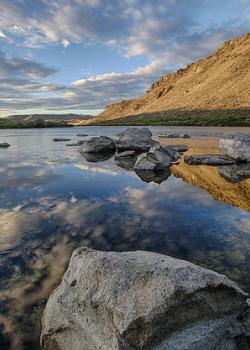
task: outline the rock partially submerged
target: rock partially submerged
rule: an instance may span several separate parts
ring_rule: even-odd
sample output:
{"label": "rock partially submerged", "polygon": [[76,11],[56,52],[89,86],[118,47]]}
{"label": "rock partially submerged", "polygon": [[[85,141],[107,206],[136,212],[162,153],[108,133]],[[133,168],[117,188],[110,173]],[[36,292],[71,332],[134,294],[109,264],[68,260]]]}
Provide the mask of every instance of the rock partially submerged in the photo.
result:
{"label": "rock partially submerged", "polygon": [[242,163],[244,164],[237,164],[226,166],[221,166],[219,169],[219,174],[226,180],[233,183],[236,183],[244,180],[250,178],[250,163],[245,163],[247,164]]}
{"label": "rock partially submerged", "polygon": [[188,151],[189,147],[188,145],[168,145],[168,147],[172,148],[177,152],[183,153],[184,152]]}
{"label": "rock partially submerged", "polygon": [[[163,350],[219,350],[248,349],[249,344],[249,326],[247,296],[237,285],[224,276],[182,260],[178,260],[164,255],[144,251],[118,253],[93,251],[86,248],[79,248],[73,254],[67,271],[64,276],[60,285],[51,295],[45,309],[42,322],[41,346],[48,350],[80,350],[84,349],[93,350],[125,350],[140,349]],[[245,348],[236,346],[241,342],[245,344]]]}
{"label": "rock partially submerged", "polygon": [[116,135],[116,146],[118,151],[120,152],[128,150],[132,150],[141,152],[146,151],[148,151],[152,146],[156,142],[152,140],[152,135],[151,131],[147,128],[127,128],[127,129],[121,132]]}
{"label": "rock partially submerged", "polygon": [[170,166],[173,161],[173,159],[168,149],[164,148],[158,144],[158,145],[153,146],[147,153],[143,153],[139,155],[135,164],[134,170],[139,171],[159,171],[165,169],[165,168]]}
{"label": "rock partially submerged", "polygon": [[89,135],[86,134],[80,133],[75,136],[79,137],[87,137]]}
{"label": "rock partially submerged", "polygon": [[69,138],[54,138],[53,141],[56,142],[64,142],[71,141],[71,139]]}
{"label": "rock partially submerged", "polygon": [[10,147],[10,144],[6,143],[0,143],[0,148],[6,148]]}
{"label": "rock partially submerged", "polygon": [[167,134],[159,134],[158,137],[161,138],[190,138],[191,136],[187,134],[171,133]]}
{"label": "rock partially submerged", "polygon": [[225,134],[224,136],[220,138],[219,147],[220,151],[224,154],[238,161],[249,162],[250,162],[250,135],[236,132],[232,132],[232,133]]}
{"label": "rock partially submerged", "polygon": [[85,141],[83,141],[81,151],[83,153],[103,153],[114,152],[116,148],[116,146],[114,140],[108,137],[104,136],[100,136],[98,137],[92,137]]}
{"label": "rock partially submerged", "polygon": [[235,160],[227,156],[219,154],[206,154],[202,155],[188,155],[184,157],[185,164],[186,163],[190,165],[209,165],[213,166],[224,165],[230,165],[235,163]]}

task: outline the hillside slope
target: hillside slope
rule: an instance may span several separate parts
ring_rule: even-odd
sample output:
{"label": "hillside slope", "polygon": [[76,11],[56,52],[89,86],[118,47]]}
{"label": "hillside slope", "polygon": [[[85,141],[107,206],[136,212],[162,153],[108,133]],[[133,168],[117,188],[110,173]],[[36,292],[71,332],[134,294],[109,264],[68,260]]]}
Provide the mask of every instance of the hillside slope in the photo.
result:
{"label": "hillside slope", "polygon": [[183,125],[219,125],[220,121],[226,125],[235,125],[239,124],[246,125],[250,125],[250,32],[236,39],[225,42],[223,46],[212,55],[204,59],[199,60],[176,72],[163,76],[160,80],[153,84],[149,90],[141,97],[137,99],[123,101],[115,104],[108,105],[105,111],[94,118],[81,124],[99,123],[103,122],[117,124],[121,123],[126,124],[157,124],[158,122],[164,124]]}

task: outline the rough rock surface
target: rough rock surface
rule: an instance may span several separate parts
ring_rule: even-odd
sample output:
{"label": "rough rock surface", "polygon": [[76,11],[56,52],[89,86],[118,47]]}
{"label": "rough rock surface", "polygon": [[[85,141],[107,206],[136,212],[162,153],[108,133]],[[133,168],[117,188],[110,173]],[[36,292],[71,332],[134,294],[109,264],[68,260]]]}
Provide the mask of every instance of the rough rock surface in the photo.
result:
{"label": "rough rock surface", "polygon": [[81,151],[83,153],[102,153],[115,151],[116,148],[114,140],[113,140],[110,138],[105,136],[101,136],[99,137],[92,137],[85,141],[83,141]]}
{"label": "rough rock surface", "polygon": [[227,134],[220,139],[219,146],[220,151],[224,154],[238,161],[245,161],[250,162],[250,135],[248,134],[234,132]]}
{"label": "rough rock surface", "polygon": [[143,181],[148,183],[153,182],[159,184],[160,184],[166,180],[168,179],[168,178],[171,174],[170,168],[165,168],[164,170],[158,171],[149,171],[139,170],[135,171],[136,175]]}
{"label": "rough rock surface", "polygon": [[236,346],[239,339],[244,340],[245,344],[249,345],[246,335],[249,330],[247,320],[248,305],[246,300],[247,296],[237,285],[224,276],[182,260],[178,260],[164,255],[142,251],[117,253],[93,251],[83,247],[76,250],[73,254],[68,268],[59,287],[51,294],[43,315],[41,341],[43,348],[50,350],[126,350],[141,349],[164,350],[198,350],[203,349],[210,350],[249,349]]}
{"label": "rough rock surface", "polygon": [[227,166],[221,166],[219,169],[219,174],[225,179],[230,182],[235,183],[239,182],[246,179],[250,178],[250,163],[245,163],[247,164],[242,163],[244,164],[231,165]]}
{"label": "rough rock surface", "polygon": [[219,154],[206,154],[202,155],[188,155],[184,157],[185,164],[186,163],[190,165],[210,165],[214,166],[221,165],[230,165],[235,163],[235,160],[227,156]]}
{"label": "rough rock surface", "polygon": [[172,155],[170,154],[176,152],[171,149],[171,151],[159,145],[154,145],[147,153],[143,153],[139,155],[135,164],[134,170],[155,171],[163,170],[165,168],[170,166],[173,161]]}
{"label": "rough rock surface", "polygon": [[143,152],[144,151],[148,151],[152,146],[156,142],[152,140],[152,135],[151,131],[147,128],[127,128],[127,129],[123,131],[116,135],[116,144],[118,151],[134,150]]}

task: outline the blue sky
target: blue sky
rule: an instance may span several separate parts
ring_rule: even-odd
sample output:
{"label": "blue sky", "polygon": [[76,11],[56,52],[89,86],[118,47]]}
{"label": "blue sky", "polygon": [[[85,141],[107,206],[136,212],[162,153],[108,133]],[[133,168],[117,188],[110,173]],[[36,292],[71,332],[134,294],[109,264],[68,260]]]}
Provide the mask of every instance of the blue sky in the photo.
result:
{"label": "blue sky", "polygon": [[151,1],[139,0],[0,0],[0,116],[16,113],[51,113],[72,112],[96,114],[108,104],[121,100],[139,96],[156,80],[162,75],[184,66],[196,59],[210,54],[226,40],[239,36],[250,31],[250,0],[157,0]]}

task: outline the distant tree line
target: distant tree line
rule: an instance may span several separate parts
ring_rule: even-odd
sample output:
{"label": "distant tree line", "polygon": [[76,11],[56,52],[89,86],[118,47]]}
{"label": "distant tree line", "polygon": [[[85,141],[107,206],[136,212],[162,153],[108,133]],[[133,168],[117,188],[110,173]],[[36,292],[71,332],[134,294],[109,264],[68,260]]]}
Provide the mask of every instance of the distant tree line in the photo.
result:
{"label": "distant tree line", "polygon": [[73,126],[67,123],[68,122],[60,121],[46,121],[42,119],[40,119],[33,121],[10,121],[1,119],[0,122],[0,129],[17,128],[23,129],[24,128],[45,128],[64,127],[70,127]]}

